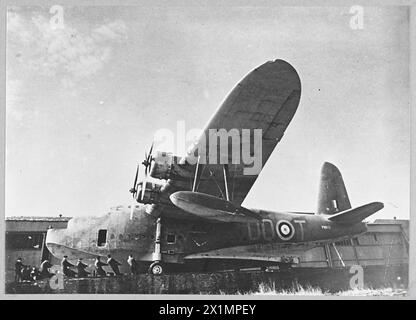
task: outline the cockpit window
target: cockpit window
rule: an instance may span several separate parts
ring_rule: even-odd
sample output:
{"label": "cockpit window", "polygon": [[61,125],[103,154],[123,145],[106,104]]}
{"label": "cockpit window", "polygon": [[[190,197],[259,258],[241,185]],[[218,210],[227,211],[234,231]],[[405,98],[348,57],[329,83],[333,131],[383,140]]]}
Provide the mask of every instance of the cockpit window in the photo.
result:
{"label": "cockpit window", "polygon": [[107,234],[107,230],[103,229],[102,229],[98,231],[98,235],[97,246],[105,246],[106,242]]}

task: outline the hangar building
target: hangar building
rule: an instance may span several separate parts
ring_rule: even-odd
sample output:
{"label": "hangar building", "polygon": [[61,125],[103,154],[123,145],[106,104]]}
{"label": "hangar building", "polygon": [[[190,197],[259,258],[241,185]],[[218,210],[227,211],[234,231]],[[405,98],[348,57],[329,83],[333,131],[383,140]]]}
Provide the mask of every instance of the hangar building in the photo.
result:
{"label": "hangar building", "polygon": [[49,259],[53,265],[61,263],[56,258],[52,256],[45,244],[46,233],[49,228],[66,228],[70,217],[27,217],[21,216],[19,217],[6,217],[6,236],[5,240],[6,246],[6,252],[5,256],[6,262],[6,270],[5,281],[9,282],[14,280],[14,265],[18,257],[22,257],[24,265],[29,265],[39,267],[40,263],[45,259]]}

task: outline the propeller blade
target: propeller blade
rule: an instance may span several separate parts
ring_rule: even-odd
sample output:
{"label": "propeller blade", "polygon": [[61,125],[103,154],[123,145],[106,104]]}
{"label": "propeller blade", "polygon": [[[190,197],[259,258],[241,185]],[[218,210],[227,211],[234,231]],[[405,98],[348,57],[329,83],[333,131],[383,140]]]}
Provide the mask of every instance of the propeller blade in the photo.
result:
{"label": "propeller blade", "polygon": [[139,171],[139,167],[141,166],[137,165],[136,173],[134,181],[133,190],[134,188],[134,192],[133,196],[134,195],[137,193],[137,189],[136,189],[138,177]]}
{"label": "propeller blade", "polygon": [[151,163],[153,159],[152,156],[152,154],[154,143],[153,141],[149,150],[149,153],[145,152],[145,159],[142,163],[145,167],[145,174],[147,175],[148,172],[151,166]]}
{"label": "propeller blade", "polygon": [[151,158],[153,147],[154,145],[154,141],[153,141],[150,148],[149,153],[149,157]]}
{"label": "propeller blade", "polygon": [[142,181],[141,192],[141,201],[143,201],[146,190],[148,177],[147,166],[146,168],[144,177]]}
{"label": "propeller blade", "polygon": [[132,193],[134,199],[137,192],[137,187],[136,189],[138,177],[139,171],[139,166],[138,164],[136,171],[136,173],[133,186],[130,190],[131,194]]}
{"label": "propeller blade", "polygon": [[142,183],[141,197],[141,201],[143,201],[145,192],[146,192],[147,180],[147,175],[146,175]]}
{"label": "propeller blade", "polygon": [[[152,159],[153,161],[152,154],[154,145],[154,141],[153,141],[150,148],[148,154],[145,150],[145,155],[144,159],[142,163],[143,164],[145,168],[144,175],[144,179],[142,180],[141,193],[141,201],[143,201],[145,192],[146,191],[147,181],[147,177],[150,170]],[[137,188],[136,191],[137,193]]]}
{"label": "propeller blade", "polygon": [[134,199],[131,205],[130,220],[133,220],[133,217],[135,205],[135,202]]}

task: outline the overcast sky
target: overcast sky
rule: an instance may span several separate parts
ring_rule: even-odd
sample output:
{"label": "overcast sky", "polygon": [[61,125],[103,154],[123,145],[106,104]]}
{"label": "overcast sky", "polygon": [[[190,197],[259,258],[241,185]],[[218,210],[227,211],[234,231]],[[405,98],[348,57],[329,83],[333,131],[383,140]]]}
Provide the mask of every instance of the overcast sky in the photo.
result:
{"label": "overcast sky", "polygon": [[51,28],[49,7],[9,8],[7,24],[6,198],[6,215],[76,216],[104,214],[112,206],[131,203],[130,193],[136,165],[150,145],[155,131],[164,128],[176,131],[177,121],[185,121],[186,129],[203,127],[237,82],[254,68],[268,60],[285,59],[295,67],[301,77],[302,91],[300,106],[282,140],[273,153],[245,202],[245,206],[276,210],[314,211],[317,205],[318,184],[321,165],[325,161],[333,162],[341,170],[353,207],[374,201],[383,201],[386,207],[372,218],[409,218],[409,101],[408,10],[404,7],[364,8],[363,29],[352,30],[350,8],[212,8],[150,8],[130,7],[64,7],[64,29]]}

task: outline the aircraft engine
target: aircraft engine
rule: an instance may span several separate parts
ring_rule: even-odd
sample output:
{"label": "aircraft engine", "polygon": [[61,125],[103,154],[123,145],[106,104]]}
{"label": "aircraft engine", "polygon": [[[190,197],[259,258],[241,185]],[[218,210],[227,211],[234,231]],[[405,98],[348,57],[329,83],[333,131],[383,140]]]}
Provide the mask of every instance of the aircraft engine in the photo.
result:
{"label": "aircraft engine", "polygon": [[165,179],[165,180],[169,179],[179,166],[180,157],[175,156],[171,153],[167,152],[157,152],[155,156],[152,160],[153,160],[152,165],[150,171],[150,176],[154,178],[161,179]]}
{"label": "aircraft engine", "polygon": [[146,181],[139,183],[138,187],[137,200],[139,202],[145,204],[154,204],[159,202],[160,196],[160,192],[163,185],[164,184],[159,184],[154,182]]}

